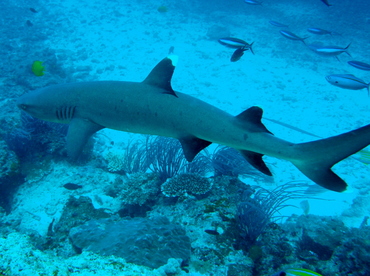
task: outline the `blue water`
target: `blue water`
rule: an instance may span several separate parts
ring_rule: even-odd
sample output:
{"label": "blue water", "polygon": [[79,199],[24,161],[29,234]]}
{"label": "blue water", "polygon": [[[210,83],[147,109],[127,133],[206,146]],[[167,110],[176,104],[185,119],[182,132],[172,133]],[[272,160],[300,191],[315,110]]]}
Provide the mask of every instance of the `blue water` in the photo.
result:
{"label": "blue water", "polygon": [[[350,185],[347,193],[330,192],[313,183],[288,162],[267,156],[263,159],[275,177],[267,177],[252,168],[235,151],[217,157],[218,146],[212,145],[199,155],[198,170],[188,167],[177,142],[106,129],[99,131],[89,142],[78,163],[70,163],[66,154],[65,141],[67,126],[41,121],[20,112],[15,103],[20,96],[40,88],[65,83],[111,80],[141,82],[157,63],[167,56],[171,46],[180,58],[172,79],[173,90],[194,96],[235,116],[252,106],[260,106],[264,112],[262,122],[275,136],[295,143],[306,142],[343,133],[369,124],[369,100],[367,88],[359,90],[344,89],[330,84],[324,77],[333,74],[353,74],[367,85],[370,81],[370,73],[351,66],[346,61],[355,60],[370,64],[370,2],[329,0],[330,8],[319,0],[281,1],[264,0],[261,5],[249,5],[242,0],[188,1],[96,1],[81,0],[13,1],[3,0],[0,4],[1,35],[0,104],[0,275],[132,275],[270,275],[291,268],[305,268],[324,275],[370,275],[370,254],[368,216],[370,208],[369,154],[366,150],[337,164],[333,170]],[[76,232],[89,227],[88,221],[100,220],[103,225],[108,218],[125,225],[124,220],[144,217],[143,230],[158,226],[152,220],[165,215],[169,222],[162,225],[163,229],[178,230],[181,241],[166,248],[164,256],[171,256],[171,249],[185,248],[181,254],[174,250],[173,257],[188,256],[187,260],[154,260],[151,266],[139,267],[152,261],[124,263],[128,253],[116,250],[112,257],[104,256],[104,247],[120,246],[118,236],[104,236],[108,241],[94,253],[92,258],[87,247],[73,249],[70,229]],[[191,172],[203,177],[203,181],[179,183],[181,197],[165,196],[163,181],[176,181],[176,174]],[[230,62],[234,50],[221,45],[217,40],[223,37],[234,37],[253,44],[253,53],[247,49],[238,61]],[[158,231],[143,233],[134,228],[138,248],[131,256],[141,251],[156,252],[157,243],[150,239],[166,239]],[[315,54],[307,45],[348,47],[346,52],[328,57]],[[153,163],[128,164],[134,159],[129,153],[130,146],[134,155],[139,156],[139,148]],[[41,61],[45,73],[38,77],[31,69],[35,61]],[[284,28],[305,41],[287,39],[278,32]],[[314,27],[329,31],[334,34],[316,35],[306,30]],[[160,161],[174,172],[161,174]],[[271,20],[284,24],[287,28],[272,26]],[[275,210],[271,216],[266,216],[266,210]],[[267,223],[255,226],[266,218]],[[280,209],[285,203],[291,207]]]}

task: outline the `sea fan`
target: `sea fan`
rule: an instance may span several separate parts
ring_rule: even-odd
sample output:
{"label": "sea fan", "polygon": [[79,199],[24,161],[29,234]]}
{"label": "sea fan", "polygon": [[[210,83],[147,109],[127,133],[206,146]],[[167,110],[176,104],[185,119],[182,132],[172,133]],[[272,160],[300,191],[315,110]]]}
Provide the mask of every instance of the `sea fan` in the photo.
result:
{"label": "sea fan", "polygon": [[287,207],[297,207],[292,205],[286,204],[287,201],[294,199],[301,199],[303,198],[320,199],[315,197],[309,197],[304,193],[309,185],[305,182],[292,181],[277,187],[274,190],[270,191],[258,186],[252,186],[256,191],[254,194],[246,193],[242,202],[238,205],[237,212],[237,221],[241,236],[250,244],[254,244],[269,223],[277,221],[283,217],[279,214],[281,210]]}

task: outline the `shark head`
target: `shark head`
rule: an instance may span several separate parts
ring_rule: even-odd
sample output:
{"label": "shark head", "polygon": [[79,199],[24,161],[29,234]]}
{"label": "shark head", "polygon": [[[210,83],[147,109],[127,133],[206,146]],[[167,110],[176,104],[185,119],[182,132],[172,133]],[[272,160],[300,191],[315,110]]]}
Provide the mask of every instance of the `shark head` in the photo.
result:
{"label": "shark head", "polygon": [[64,123],[69,123],[75,111],[75,106],[71,106],[63,102],[63,98],[59,97],[60,101],[55,101],[55,97],[58,92],[57,86],[52,87],[48,87],[36,90],[26,94],[17,99],[16,103],[19,108],[24,111],[30,115],[39,119],[51,122]]}

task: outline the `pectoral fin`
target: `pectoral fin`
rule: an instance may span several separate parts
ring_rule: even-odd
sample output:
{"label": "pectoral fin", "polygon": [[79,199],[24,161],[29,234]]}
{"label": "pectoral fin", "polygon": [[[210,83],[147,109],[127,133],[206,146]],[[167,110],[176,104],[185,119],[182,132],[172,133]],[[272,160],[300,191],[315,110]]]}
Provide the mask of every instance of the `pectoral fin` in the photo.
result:
{"label": "pectoral fin", "polygon": [[76,160],[82,152],[83,148],[92,134],[104,128],[101,126],[90,121],[86,119],[78,118],[73,118],[70,123],[67,136],[67,151],[68,155],[72,160]]}

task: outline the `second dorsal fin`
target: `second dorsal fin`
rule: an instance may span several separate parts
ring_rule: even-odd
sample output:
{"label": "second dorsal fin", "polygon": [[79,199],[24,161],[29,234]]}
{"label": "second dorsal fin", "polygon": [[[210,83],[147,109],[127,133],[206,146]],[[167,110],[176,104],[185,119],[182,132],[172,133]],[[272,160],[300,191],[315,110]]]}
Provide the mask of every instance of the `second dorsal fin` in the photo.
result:
{"label": "second dorsal fin", "polygon": [[252,106],[235,117],[236,118],[241,121],[241,123],[245,122],[252,123],[257,131],[259,131],[268,132],[268,133],[272,134],[263,124],[261,121],[263,112],[262,108],[261,108],[257,106]]}
{"label": "second dorsal fin", "polygon": [[176,55],[169,55],[169,56],[160,61],[152,70],[143,82],[143,83],[154,86],[164,89],[164,94],[169,94],[178,97],[175,92],[172,88],[171,83],[172,75],[173,75],[178,58]]}

